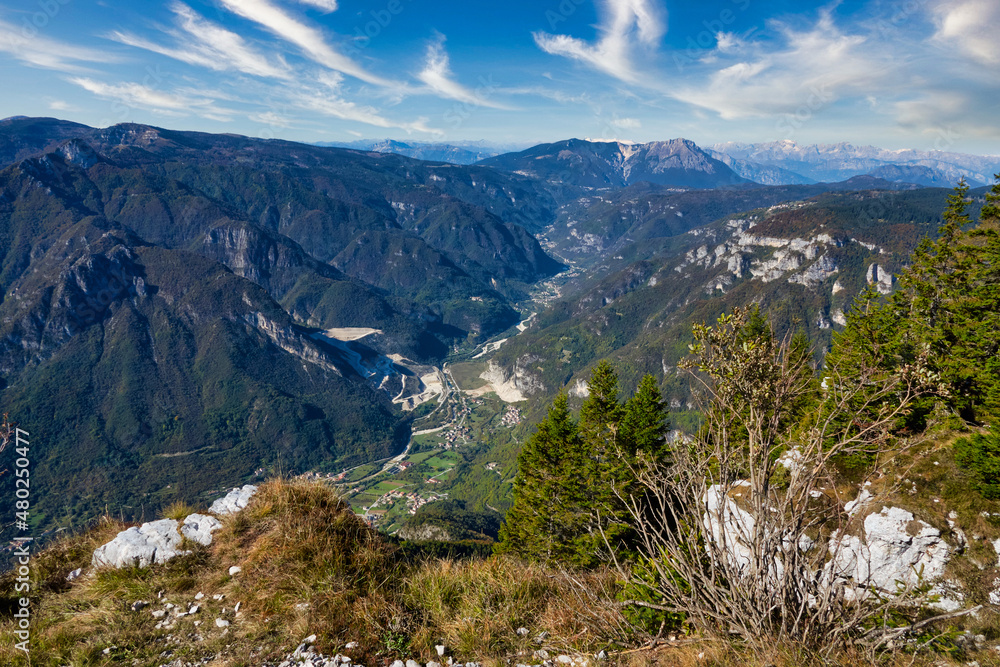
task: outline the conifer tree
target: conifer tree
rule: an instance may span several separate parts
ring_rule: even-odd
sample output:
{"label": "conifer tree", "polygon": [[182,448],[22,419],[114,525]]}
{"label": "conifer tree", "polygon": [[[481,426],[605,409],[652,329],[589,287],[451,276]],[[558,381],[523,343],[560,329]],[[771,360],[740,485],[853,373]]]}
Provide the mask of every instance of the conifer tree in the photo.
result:
{"label": "conifer tree", "polygon": [[[924,240],[913,253],[911,266],[901,274],[897,291],[884,303],[870,291],[859,296],[849,314],[847,330],[834,338],[834,347],[827,359],[827,366],[847,373],[862,361],[873,362],[888,372],[913,363],[919,357],[924,358],[928,367],[941,378],[946,389],[944,397],[968,421],[991,421],[1000,417],[1000,338],[996,335],[1000,322],[1000,209],[1000,174],[981,213],[978,227],[966,229],[973,222],[968,214],[968,186],[962,180],[949,197],[938,240]],[[918,422],[931,406],[929,401],[915,403],[912,420]]]}
{"label": "conifer tree", "polygon": [[627,456],[634,459],[643,456],[656,463],[664,463],[669,457],[669,448],[666,437],[670,427],[667,407],[654,376],[647,374],[641,380],[635,393],[625,404],[619,432],[619,439],[623,450]]}
{"label": "conifer tree", "polygon": [[579,428],[584,452],[584,464],[579,471],[587,490],[586,496],[581,499],[577,511],[586,518],[585,529],[574,542],[578,563],[588,566],[596,564],[602,557],[606,539],[615,539],[616,530],[611,530],[615,520],[617,503],[615,480],[620,473],[620,459],[617,453],[619,424],[624,413],[623,407],[619,401],[619,380],[616,372],[607,360],[602,360],[592,370],[587,385],[589,394],[581,407]]}
{"label": "conifer tree", "polygon": [[594,367],[588,385],[589,395],[583,404],[579,423],[574,422],[569,412],[567,396],[560,394],[555,400],[547,416],[524,446],[518,458],[519,469],[514,488],[514,502],[501,531],[497,552],[515,553],[531,559],[585,568],[594,566],[609,558],[608,544],[621,556],[630,549],[628,515],[622,499],[635,491],[634,465],[640,455],[647,462],[666,461],[667,410],[653,376],[644,377],[634,396],[623,405],[619,400],[618,374],[606,360]]}
{"label": "conifer tree", "polygon": [[587,384],[589,395],[582,405],[580,415],[580,434],[586,444],[590,448],[595,472],[598,472],[598,462],[604,459],[614,446],[618,424],[623,414],[623,408],[618,399],[619,383],[617,373],[607,360],[602,360],[593,369]]}
{"label": "conifer tree", "polygon": [[518,472],[514,486],[514,501],[501,530],[497,551],[503,553],[515,553],[527,558],[544,562],[557,561],[576,563],[575,542],[582,531],[585,518],[579,511],[579,504],[585,495],[584,479],[579,470],[583,463],[583,450],[576,423],[570,414],[566,394],[558,394],[545,418],[525,444],[518,457]]}

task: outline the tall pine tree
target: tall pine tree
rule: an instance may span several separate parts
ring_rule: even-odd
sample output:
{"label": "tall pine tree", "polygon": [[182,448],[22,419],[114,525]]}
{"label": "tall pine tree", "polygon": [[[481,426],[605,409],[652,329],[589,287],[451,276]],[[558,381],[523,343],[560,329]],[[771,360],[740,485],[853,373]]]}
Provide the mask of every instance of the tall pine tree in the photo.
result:
{"label": "tall pine tree", "polygon": [[619,400],[618,374],[606,360],[593,368],[588,384],[589,394],[582,407],[578,425],[570,416],[566,395],[560,394],[536,432],[525,445],[518,459],[519,471],[515,482],[514,503],[506,518],[497,551],[517,554],[534,560],[551,561],[586,569],[609,558],[608,545],[619,555],[630,549],[628,513],[622,499],[637,490],[632,467],[641,455],[648,462],[664,463],[667,459],[666,432],[669,427],[666,408],[653,376],[644,377],[635,395],[623,405]]}
{"label": "tall pine tree", "polygon": [[518,472],[514,485],[514,502],[501,529],[497,552],[514,553],[530,559],[545,562],[557,561],[577,565],[576,543],[587,519],[579,511],[580,504],[586,495],[585,477],[580,473],[584,463],[583,448],[576,423],[570,414],[566,395],[561,393],[556,398],[546,417],[525,444],[518,457]]}

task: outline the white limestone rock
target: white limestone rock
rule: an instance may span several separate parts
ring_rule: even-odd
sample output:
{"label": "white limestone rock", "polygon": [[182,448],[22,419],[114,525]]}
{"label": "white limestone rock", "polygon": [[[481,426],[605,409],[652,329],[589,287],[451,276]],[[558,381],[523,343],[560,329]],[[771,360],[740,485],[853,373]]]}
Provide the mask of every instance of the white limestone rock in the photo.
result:
{"label": "white limestone rock", "polygon": [[782,466],[790,472],[795,473],[799,471],[802,467],[802,463],[804,455],[800,447],[792,447],[784,452],[777,460],[776,463]]}
{"label": "white limestone rock", "polygon": [[808,287],[815,287],[830,277],[838,272],[839,268],[834,260],[829,255],[825,254],[801,273],[791,276],[787,282],[801,284]]}
{"label": "white limestone rock", "polygon": [[204,546],[210,545],[212,541],[212,534],[222,527],[222,523],[214,517],[195,513],[185,518],[183,523],[180,528],[181,534],[185,537]]}
{"label": "white limestone rock", "polygon": [[869,499],[873,497],[872,493],[867,488],[863,488],[858,496],[855,500],[847,502],[844,507],[845,512],[852,517],[860,510]]}
{"label": "white limestone rock", "polygon": [[874,285],[880,294],[887,295],[891,292],[894,279],[892,274],[884,269],[876,263],[872,263],[868,268],[866,275],[866,280],[869,285]]}
{"label": "white limestone rock", "polygon": [[245,508],[257,490],[256,486],[247,484],[240,488],[234,488],[222,498],[215,500],[209,508],[209,512],[218,516],[223,516],[236,513]]}
{"label": "white limestone rock", "polygon": [[989,600],[991,604],[1000,606],[1000,578],[996,578],[993,582],[994,590],[990,592],[989,596]]}
{"label": "white limestone rock", "polygon": [[829,549],[833,558],[830,564],[834,576],[851,579],[857,585],[876,588],[895,593],[898,582],[909,587],[922,583],[933,583],[942,577],[952,549],[941,537],[940,531],[926,523],[915,519],[911,512],[895,507],[883,507],[882,512],[869,514],[864,521],[864,539],[853,535],[835,536],[830,540]]}
{"label": "white limestone rock", "polygon": [[152,564],[162,564],[179,555],[190,553],[179,549],[183,537],[178,530],[178,522],[172,519],[164,519],[147,523],[139,527],[133,527],[121,532],[110,542],[96,549],[92,558],[92,564],[96,567],[146,567]]}
{"label": "white limestone rock", "polygon": [[[751,564],[752,553],[747,543],[751,541],[756,523],[752,515],[738,506],[729,496],[722,485],[714,485],[707,490],[705,497],[706,510],[704,522],[709,532],[710,538],[718,545],[725,545],[730,563],[741,570]],[[745,488],[749,491],[749,482],[738,482],[729,489],[729,493],[736,495],[741,493],[740,489]]]}

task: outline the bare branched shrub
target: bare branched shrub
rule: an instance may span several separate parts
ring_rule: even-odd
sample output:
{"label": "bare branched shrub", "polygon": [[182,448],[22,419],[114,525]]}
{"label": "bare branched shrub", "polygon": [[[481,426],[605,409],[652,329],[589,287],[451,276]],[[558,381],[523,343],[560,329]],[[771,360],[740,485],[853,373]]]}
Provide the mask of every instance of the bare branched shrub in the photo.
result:
{"label": "bare branched shrub", "polygon": [[820,387],[810,366],[811,355],[788,340],[777,342],[769,330],[754,333],[746,311],[735,311],[712,327],[698,326],[687,367],[703,386],[705,424],[693,441],[676,445],[671,464],[665,467],[640,463],[634,470],[643,491],[620,499],[627,504],[640,540],[641,565],[620,566],[622,577],[647,594],[629,603],[678,614],[700,631],[720,635],[734,634],[761,648],[777,640],[828,650],[857,641],[879,643],[878,627],[899,626],[919,610],[926,587],[910,583],[889,595],[871,583],[848,581],[835,565],[845,545],[841,537],[853,528],[835,489],[832,462],[851,456],[871,474],[914,441],[894,432],[910,405],[934,381],[919,364],[889,373],[870,366],[843,374],[829,368]]}

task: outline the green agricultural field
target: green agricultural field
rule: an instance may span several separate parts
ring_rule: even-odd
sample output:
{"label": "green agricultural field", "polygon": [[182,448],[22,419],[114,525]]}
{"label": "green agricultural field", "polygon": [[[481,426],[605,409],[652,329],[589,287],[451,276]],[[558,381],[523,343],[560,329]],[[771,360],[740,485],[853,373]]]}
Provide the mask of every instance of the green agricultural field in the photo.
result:
{"label": "green agricultural field", "polygon": [[345,479],[346,482],[354,482],[363,479],[380,469],[382,464],[378,463],[373,463],[371,464],[364,465],[355,469],[348,474]]}
{"label": "green agricultural field", "polygon": [[406,485],[405,483],[397,481],[382,481],[377,484],[368,491],[380,495],[396,490],[401,487]]}
{"label": "green agricultural field", "polygon": [[463,362],[447,366],[449,370],[461,390],[469,390],[481,388],[488,383],[479,377],[486,369],[486,364],[481,362]]}
{"label": "green agricultural field", "polygon": [[456,465],[461,458],[459,455],[453,452],[444,452],[440,454],[424,461],[425,465],[432,468],[438,472],[452,468]]}
{"label": "green agricultural field", "polygon": [[415,464],[419,464],[424,462],[428,459],[434,456],[440,452],[440,450],[429,450],[431,451],[421,452],[408,457],[406,460],[411,462]]}
{"label": "green agricultural field", "polygon": [[[414,447],[418,449],[431,448],[439,447],[441,442],[440,432],[413,436],[412,440]],[[413,460],[409,456],[406,460]]]}

